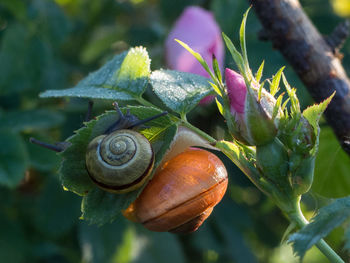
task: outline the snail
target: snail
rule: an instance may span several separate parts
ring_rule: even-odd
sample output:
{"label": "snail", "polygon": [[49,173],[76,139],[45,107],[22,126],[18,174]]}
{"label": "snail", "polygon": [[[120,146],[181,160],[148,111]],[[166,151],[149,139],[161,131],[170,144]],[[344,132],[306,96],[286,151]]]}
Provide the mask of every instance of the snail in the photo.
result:
{"label": "snail", "polygon": [[218,157],[209,151],[193,148],[188,149],[172,158],[160,166],[152,179],[147,185],[141,194],[127,209],[123,211],[123,215],[129,220],[142,223],[144,227],[152,231],[162,232],[187,233],[195,231],[211,213],[214,206],[220,202],[227,188],[228,181],[227,172],[224,165]]}
{"label": "snail", "polygon": [[[196,230],[212,212],[214,206],[220,202],[226,190],[228,182],[227,173],[224,165],[216,155],[210,152],[193,146],[215,149],[204,139],[189,129],[179,126],[177,132],[170,145],[169,149],[162,158],[162,162],[157,168],[153,177],[148,183],[136,200],[122,213],[129,220],[141,223],[149,230],[161,232],[166,231],[177,233],[188,233]],[[128,111],[124,116],[116,103],[115,108],[120,117],[117,122],[107,128],[103,135],[97,136],[88,144],[86,154],[86,168],[91,179],[102,189],[114,193],[125,193],[136,189],[144,184],[150,176],[154,167],[154,153],[150,142],[140,133],[131,129],[168,113],[164,112],[144,120],[139,120]],[[59,152],[70,146],[59,142],[53,145],[44,143],[33,138],[32,142]]]}
{"label": "snail", "polygon": [[122,211],[124,217],[132,221],[140,223],[149,230],[160,232],[187,233],[195,231],[211,213],[214,206],[220,202],[227,188],[228,181],[226,168],[220,159],[214,154],[206,150],[193,147],[198,146],[215,150],[206,140],[187,128],[180,125],[168,151],[163,158],[162,162],[157,168],[153,177],[139,196],[126,210]]}
{"label": "snail", "polygon": [[104,132],[106,133],[93,139],[88,145],[86,153],[86,168],[90,177],[95,184],[104,190],[114,193],[124,193],[132,191],[142,186],[150,176],[152,172],[154,164],[154,153],[151,145],[147,138],[140,133],[130,129],[167,114],[167,111],[143,120],[139,120],[133,115],[128,112],[124,115],[115,102],[115,108],[119,115],[119,119]]}

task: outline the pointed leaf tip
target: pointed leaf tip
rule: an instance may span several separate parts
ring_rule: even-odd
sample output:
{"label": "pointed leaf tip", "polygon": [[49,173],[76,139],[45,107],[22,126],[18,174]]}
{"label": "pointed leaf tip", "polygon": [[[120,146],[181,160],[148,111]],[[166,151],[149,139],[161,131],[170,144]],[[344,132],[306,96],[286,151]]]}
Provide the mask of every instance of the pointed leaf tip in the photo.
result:
{"label": "pointed leaf tip", "polygon": [[303,111],[303,115],[313,127],[317,133],[318,125],[318,123],[322,114],[324,112],[331,101],[335,94],[335,92],[332,92],[334,93],[322,102],[318,104],[313,104],[315,105],[310,106]]}

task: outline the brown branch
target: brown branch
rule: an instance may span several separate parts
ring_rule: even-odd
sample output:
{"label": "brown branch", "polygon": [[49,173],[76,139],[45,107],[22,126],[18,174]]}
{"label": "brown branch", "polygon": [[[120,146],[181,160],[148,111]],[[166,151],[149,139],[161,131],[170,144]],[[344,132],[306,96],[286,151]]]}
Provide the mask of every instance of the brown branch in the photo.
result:
{"label": "brown branch", "polygon": [[340,58],[338,50],[343,42],[344,38],[348,36],[349,23],[345,23],[340,30],[339,27],[326,41],[320,34],[303,11],[298,0],[249,0],[252,5],[264,28],[264,35],[273,43],[273,47],[279,50],[294,69],[316,102],[321,102],[336,91],[336,94],[325,113],[325,116],[328,122],[333,129],[344,150],[350,155],[350,82],[341,64]]}

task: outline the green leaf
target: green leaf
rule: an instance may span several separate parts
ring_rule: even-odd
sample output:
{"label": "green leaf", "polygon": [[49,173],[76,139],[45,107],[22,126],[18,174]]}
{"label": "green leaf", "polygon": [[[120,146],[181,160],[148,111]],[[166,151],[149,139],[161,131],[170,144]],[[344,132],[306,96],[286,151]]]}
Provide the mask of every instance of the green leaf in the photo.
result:
{"label": "green leaf", "polygon": [[[70,97],[93,98],[102,98],[106,97],[112,99],[116,99],[111,97],[116,93],[110,91],[114,91],[117,84],[115,75],[117,74],[122,64],[124,59],[127,55],[127,52],[123,52],[112,59],[95,72],[91,73],[86,77],[81,80],[74,88],[59,90],[49,90],[44,92],[39,95],[43,98],[52,97]],[[119,92],[121,96],[123,92]]]}
{"label": "green leaf", "polygon": [[212,89],[208,79],[204,77],[194,74],[184,72],[180,72],[171,70],[159,70],[153,72],[151,76],[151,82],[154,91],[157,95],[167,107],[181,115],[185,114],[192,110],[200,101],[202,99],[212,93]]}
{"label": "green leaf", "polygon": [[[89,258],[89,263],[108,262],[121,262],[119,261],[112,261],[115,255],[119,253],[118,251],[121,247],[127,245],[124,243],[130,243],[134,238],[135,233],[134,228],[127,224],[126,220],[121,219],[117,222],[111,224],[107,224],[103,226],[99,226],[89,225],[87,222],[81,221],[78,227],[78,236],[79,242],[81,249],[82,254],[82,258]],[[129,254],[129,251],[124,251],[125,254]],[[90,248],[87,250],[86,248]]]}
{"label": "green leaf", "polygon": [[[113,221],[120,213],[120,209],[125,209],[129,204],[135,200],[138,195],[142,190],[142,187],[132,192],[124,194],[112,194],[99,189],[90,179],[85,167],[85,155],[88,144],[93,138],[104,133],[106,129],[118,119],[118,114],[114,111],[109,111],[86,124],[86,126],[80,129],[71,137],[67,141],[72,145],[62,153],[63,160],[60,170],[60,174],[63,186],[68,190],[72,191],[80,195],[84,195],[82,206],[82,218],[94,223],[102,225],[107,222]],[[177,131],[177,127],[171,120],[169,116],[164,116],[147,123],[147,127],[139,131],[151,142],[155,155],[155,167],[158,166],[163,156],[169,147]],[[139,119],[144,119],[156,115],[162,112],[156,108],[131,106],[127,108],[120,108],[124,114],[128,110]]]}
{"label": "green leaf", "polygon": [[61,90],[49,90],[39,95],[43,98],[52,97],[74,97],[98,99],[125,100],[131,100],[141,96],[147,87],[147,85],[150,73],[150,60],[147,51],[141,47],[137,47],[116,56],[98,70],[90,74],[82,80],[73,88]]}
{"label": "green leaf", "polygon": [[55,90],[48,90],[40,94],[41,99],[42,98],[65,97],[87,98],[94,99],[100,99],[111,100],[126,101],[135,100],[132,96],[124,92],[119,91],[112,89],[90,86],[84,86],[78,84],[78,86],[69,89]]}
{"label": "green leaf", "polygon": [[17,186],[23,178],[26,170],[28,166],[28,156],[26,148],[22,138],[18,135],[12,132],[4,130],[0,130],[0,185],[4,185],[8,187],[13,188]]}
{"label": "green leaf", "polygon": [[57,126],[63,123],[64,119],[63,115],[59,113],[51,111],[47,109],[35,109],[37,110],[16,111],[8,112],[0,117],[0,129],[10,129],[15,132],[19,132],[26,131],[48,129]]}
{"label": "green leaf", "polygon": [[326,109],[328,105],[331,101],[334,95],[335,95],[335,91],[333,94],[322,102],[318,104],[313,105],[307,108],[303,111],[303,115],[313,127],[316,135],[318,134],[318,123],[320,118],[322,114]]}
{"label": "green leaf", "polygon": [[349,195],[350,191],[350,178],[349,174],[350,168],[350,158],[342,149],[338,141],[330,127],[322,127],[320,135],[318,153],[316,157],[314,180],[312,187],[312,191],[323,196],[333,198],[343,197]]}
{"label": "green leaf", "polygon": [[[24,262],[28,260],[28,255],[31,248],[29,243],[34,241],[28,241],[28,235],[24,226],[23,222],[20,218],[6,215],[5,211],[1,211],[0,216],[0,223],[1,239],[0,245],[1,261],[6,262],[16,263],[20,263]],[[13,210],[15,213],[19,210]],[[21,251],[21,253],[18,252]]]}
{"label": "green leaf", "polygon": [[0,5],[6,9],[8,9],[19,21],[23,21],[26,17],[26,5],[23,1],[19,0],[2,0]]}
{"label": "green leaf", "polygon": [[270,85],[270,93],[273,97],[279,90],[279,86],[281,78],[282,73],[285,67],[283,65],[283,67],[278,70],[278,71],[274,76]]}
{"label": "green leaf", "polygon": [[41,233],[49,235],[54,238],[61,237],[71,232],[69,232],[75,225],[79,216],[79,210],[80,202],[79,197],[72,193],[68,193],[64,191],[55,177],[50,177],[39,197],[39,199],[34,208],[35,214],[36,216],[32,219],[37,230]]}
{"label": "green leaf", "polygon": [[149,77],[151,72],[150,69],[150,60],[147,52],[145,48],[141,47],[137,47],[135,48],[131,48],[125,58],[117,75],[116,81],[116,85],[115,89],[119,91],[123,91],[136,97],[140,97],[146,89]]}
{"label": "green leaf", "polygon": [[246,41],[245,32],[247,16],[249,12],[251,7],[249,7],[247,11],[244,13],[242,21],[240,28],[240,40],[241,50],[243,54],[243,56],[245,68],[246,71],[249,71],[249,65],[246,46]]}
{"label": "green leaf", "polygon": [[230,38],[223,33],[222,34],[227,47],[229,50],[233,58],[233,59],[237,65],[242,75],[245,71],[244,72],[245,67],[244,64],[244,60],[242,56],[237,50],[230,39],[228,39]]}
{"label": "green leaf", "polygon": [[206,62],[199,53],[196,52],[185,43],[177,39],[174,40],[176,41],[182,46],[195,57],[202,66],[207,72],[210,76],[215,82],[218,82],[217,78],[215,76],[211,70]]}
{"label": "green leaf", "polygon": [[345,242],[344,249],[348,251],[349,253],[350,251],[350,228],[349,225],[345,233]]}
{"label": "green leaf", "polygon": [[138,257],[135,256],[137,255],[134,250],[132,254],[135,259],[131,262],[136,263],[165,263],[163,262],[172,263],[183,263],[187,262],[180,240],[177,236],[170,233],[162,233],[152,232],[144,229],[140,227],[137,229],[135,237],[133,241],[133,247],[145,241],[144,246],[141,250]]}
{"label": "green leaf", "polygon": [[290,236],[289,241],[293,243],[293,248],[295,253],[301,258],[305,255],[306,251],[323,238],[329,234],[332,230],[340,225],[347,219],[350,217],[350,197],[335,200],[333,203],[320,209],[317,215],[313,218],[309,224],[304,227],[299,231],[295,233]]}

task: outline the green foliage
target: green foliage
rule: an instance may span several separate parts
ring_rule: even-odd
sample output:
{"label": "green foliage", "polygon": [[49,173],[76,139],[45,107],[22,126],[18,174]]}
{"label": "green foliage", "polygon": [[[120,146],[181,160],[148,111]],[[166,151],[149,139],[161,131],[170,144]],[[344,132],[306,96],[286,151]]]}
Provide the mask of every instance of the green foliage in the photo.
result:
{"label": "green foliage", "polygon": [[[53,237],[58,237],[63,235],[68,234],[74,225],[76,220],[79,216],[79,197],[73,194],[74,193],[65,192],[60,185],[58,180],[54,177],[48,179],[48,181],[34,209],[37,215],[33,219],[34,225],[38,231],[46,234]],[[64,213],[64,217],[60,216]],[[43,210],[46,213],[42,213]]]}
{"label": "green foliage", "polygon": [[308,121],[312,126],[314,129],[315,134],[318,135],[319,133],[319,128],[318,123],[320,119],[322,114],[325,110],[335,94],[335,91],[332,95],[322,102],[320,104],[316,104],[309,107],[303,111],[303,115]]}
{"label": "green foliage", "polygon": [[344,249],[346,249],[349,253],[350,249],[350,230],[349,225],[345,233],[345,242]]}
{"label": "green foliage", "polygon": [[28,165],[28,154],[26,150],[25,144],[20,136],[12,132],[4,130],[0,130],[0,184],[13,188],[21,181],[24,176],[25,171]]}
{"label": "green foliage", "polygon": [[313,192],[329,198],[337,198],[349,195],[350,191],[350,179],[349,175],[350,167],[350,158],[341,148],[338,141],[330,127],[322,127],[320,135],[320,140],[318,152],[316,159],[315,172],[315,179],[312,188]]}
{"label": "green foliage", "polygon": [[116,56],[102,67],[82,80],[73,88],[62,90],[48,90],[41,94],[41,97],[45,98],[52,97],[75,97],[95,99],[129,100],[132,100],[141,97],[147,87],[148,79],[150,72],[150,61],[147,52],[143,47],[129,49],[129,51]]}
{"label": "green foliage", "polygon": [[52,111],[41,109],[35,110],[28,110],[14,111],[8,112],[4,115],[0,117],[0,129],[10,129],[15,132],[29,131],[36,130],[47,129],[51,128],[56,127],[62,124],[65,118],[60,113]]}
{"label": "green foliage", "polygon": [[[83,258],[87,257],[91,258],[89,262],[118,262],[122,263],[127,262],[143,263],[152,262],[156,263],[169,262],[185,262],[185,258],[178,240],[175,236],[168,233],[152,233],[139,228],[135,229],[135,225],[127,223],[125,219],[121,219],[116,223],[105,225],[101,227],[93,226],[83,223],[80,225],[79,232],[79,237],[83,253]],[[90,247],[89,251],[84,250],[85,247]]]}
{"label": "green foliage", "polygon": [[311,222],[296,233],[292,234],[289,239],[289,242],[292,242],[295,253],[301,258],[303,258],[307,250],[309,249],[321,239],[326,236],[335,228],[342,224],[346,220],[350,217],[350,197],[335,200],[333,203],[327,206],[320,209],[316,216],[312,218]]}
{"label": "green foliage", "polygon": [[175,71],[169,70],[159,70],[153,72],[151,76],[151,83],[154,91],[164,104],[173,111],[181,115],[182,116],[193,110],[200,100],[212,93],[212,90],[210,85],[208,79],[201,76],[189,73]]}
{"label": "green foliage", "polygon": [[[141,45],[146,47],[152,59],[152,69],[165,68],[163,42],[172,25],[185,6],[202,4],[214,14],[221,28],[238,48],[240,40],[235,36],[241,27],[242,14],[248,7],[248,2],[243,0],[213,0],[209,4],[202,1],[125,1],[105,0],[99,1],[67,0],[45,1],[2,0],[0,4],[0,153],[0,230],[1,234],[0,247],[1,261],[14,263],[35,262],[166,262],[283,262],[282,258],[274,259],[286,221],[270,202],[229,161],[225,162],[230,174],[230,186],[223,201],[199,231],[190,235],[178,237],[170,234],[152,233],[120,217],[113,223],[98,227],[78,219],[81,197],[63,190],[55,176],[61,156],[27,142],[30,136],[49,142],[61,141],[80,127],[86,113],[86,102],[80,98],[94,99],[93,116],[98,116],[111,106],[111,100],[116,100],[121,105],[132,108],[125,103],[135,104],[141,96],[160,107],[164,107],[149,88],[152,80],[148,56],[143,48],[128,56],[128,47]],[[254,154],[251,149],[232,142],[222,130],[223,120],[212,106],[196,106],[201,97],[212,92],[210,85],[216,90],[219,106],[224,104],[220,73],[214,62],[212,75],[219,81],[215,85],[206,79],[188,77],[188,81],[171,82],[175,95],[168,101],[167,88],[159,84],[154,90],[162,102],[173,111],[182,115],[189,113],[188,119],[199,128],[217,137],[227,139],[217,144],[238,164],[243,164],[248,177],[258,179],[250,162]],[[120,215],[119,211],[135,198],[135,192],[117,200],[94,186],[86,175],[83,158],[87,140],[103,131],[116,118],[114,112],[109,112],[88,123],[70,139],[78,147],[65,152],[73,162],[64,170],[63,184],[83,197],[83,217],[99,225],[113,220]],[[327,127],[321,130],[313,192],[328,197],[342,197],[349,194],[349,157],[342,151],[331,130]],[[251,11],[245,31],[246,43],[252,69],[259,69],[256,78],[259,82],[262,75],[261,61],[267,60],[263,73],[269,76],[286,63],[278,52],[272,51],[270,42],[260,42],[256,36],[260,23]],[[323,34],[329,34],[339,19],[333,14],[327,0],[300,1]],[[150,138],[157,134],[153,144],[161,157],[181,121],[170,114],[165,118],[170,126],[165,129],[162,125],[142,130]],[[301,100],[301,109],[313,103],[291,68],[287,67],[284,72]],[[345,55],[343,61],[345,68],[349,69],[349,42],[342,51]],[[339,234],[332,234],[334,248],[341,251]],[[348,229],[345,240],[345,248],[349,249],[350,232]],[[226,66],[232,67],[232,59],[226,54]],[[186,104],[178,101],[180,93],[184,96]],[[199,90],[195,89],[193,82],[201,83]],[[45,97],[54,99],[38,99],[39,92]],[[287,104],[281,97],[279,107]],[[153,71],[169,75],[171,71]],[[132,112],[142,117],[142,110]],[[276,110],[274,117],[281,113]]]}

